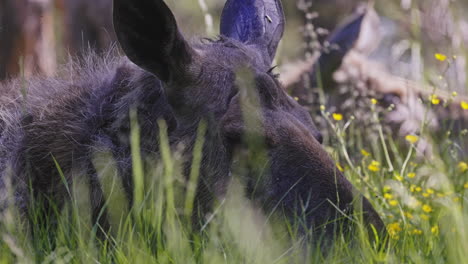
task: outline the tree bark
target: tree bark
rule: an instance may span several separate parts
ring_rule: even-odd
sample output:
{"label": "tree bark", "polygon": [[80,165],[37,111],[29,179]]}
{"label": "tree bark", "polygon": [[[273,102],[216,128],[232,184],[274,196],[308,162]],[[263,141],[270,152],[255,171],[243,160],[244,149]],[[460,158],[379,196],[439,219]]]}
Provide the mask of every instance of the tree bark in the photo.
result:
{"label": "tree bark", "polygon": [[55,72],[56,66],[55,39],[54,32],[53,17],[54,17],[52,0],[0,0],[0,19],[2,27],[0,29],[0,79],[5,79],[22,74],[25,78],[35,74],[51,75]]}

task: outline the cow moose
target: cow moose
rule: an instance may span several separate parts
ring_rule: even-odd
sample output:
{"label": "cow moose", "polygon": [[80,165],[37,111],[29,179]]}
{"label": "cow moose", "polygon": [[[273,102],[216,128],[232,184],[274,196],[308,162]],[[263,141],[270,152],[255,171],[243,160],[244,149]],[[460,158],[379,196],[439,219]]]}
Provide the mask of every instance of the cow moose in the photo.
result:
{"label": "cow moose", "polygon": [[[326,234],[333,237],[337,224],[346,221],[347,216],[361,211],[353,208],[356,203],[361,209],[364,223],[385,234],[384,224],[367,199],[361,196],[337,168],[321,144],[322,139],[308,112],[286,93],[272,71],[271,65],[284,30],[285,20],[281,0],[254,0],[244,1],[228,0],[222,14],[219,39],[188,42],[179,30],[172,12],[163,0],[114,0],[113,7],[114,28],[125,57],[107,55],[102,59],[88,58],[86,66],[71,68],[67,78],[41,78],[12,81],[0,86],[0,193],[4,192],[5,179],[9,174],[13,185],[16,207],[27,213],[30,199],[52,202],[59,205],[66,199],[66,191],[57,163],[67,182],[72,183],[76,177],[87,177],[96,222],[104,204],[104,197],[92,159],[101,149],[110,150],[117,163],[119,174],[129,201],[133,196],[131,142],[131,113],[136,113],[141,133],[141,157],[159,157],[160,119],[165,121],[171,147],[185,143],[185,156],[190,156],[196,139],[197,129],[202,121],[207,125],[195,203],[206,213],[215,199],[223,195],[230,179],[234,152],[245,147],[245,135],[253,135],[264,139],[268,161],[267,169],[262,170],[262,189],[247,189],[249,197],[262,203],[264,210],[277,210],[293,221],[296,216],[305,220],[308,228],[325,230]],[[258,96],[258,104],[249,106],[249,113],[257,117],[255,126],[248,125],[243,111],[242,93],[246,89],[252,89]],[[184,166],[190,169],[190,160]]]}

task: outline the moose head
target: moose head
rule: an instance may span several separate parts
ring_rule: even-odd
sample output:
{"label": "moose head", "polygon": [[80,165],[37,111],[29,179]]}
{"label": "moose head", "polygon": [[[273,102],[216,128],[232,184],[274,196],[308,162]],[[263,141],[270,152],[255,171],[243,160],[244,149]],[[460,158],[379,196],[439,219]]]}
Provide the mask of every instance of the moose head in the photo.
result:
{"label": "moose head", "polygon": [[[242,137],[257,134],[264,138],[268,155],[268,169],[262,177],[262,192],[252,196],[260,198],[267,207],[274,208],[278,206],[290,215],[303,215],[310,225],[321,225],[331,218],[340,217],[336,208],[348,213],[352,211],[351,204],[356,197],[352,186],[337,169],[321,145],[321,136],[306,110],[287,94],[270,69],[284,31],[285,21],[281,0],[228,0],[221,16],[221,40],[200,44],[191,44],[184,39],[170,10],[163,1],[150,0],[140,1],[115,1],[114,2],[114,25],[120,43],[127,56],[137,65],[159,78],[164,84],[170,103],[179,121],[190,115],[190,120],[211,119],[213,124],[208,128],[219,135],[220,144],[225,146],[230,170],[232,153],[242,144]],[[250,116],[256,116],[256,125],[249,125],[242,96],[242,89],[253,89],[259,100],[257,107],[248,107]],[[363,202],[366,219],[378,229],[382,229],[382,222],[365,198]],[[249,73],[241,75],[241,69],[246,69]]]}

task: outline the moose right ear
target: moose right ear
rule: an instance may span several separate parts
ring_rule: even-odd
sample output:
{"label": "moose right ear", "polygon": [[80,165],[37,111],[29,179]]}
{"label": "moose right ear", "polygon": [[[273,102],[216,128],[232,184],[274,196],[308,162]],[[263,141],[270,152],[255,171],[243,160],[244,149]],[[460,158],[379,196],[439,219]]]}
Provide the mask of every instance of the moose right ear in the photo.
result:
{"label": "moose right ear", "polygon": [[167,82],[175,80],[184,80],[192,74],[193,69],[192,65],[196,54],[179,31],[175,18],[168,6],[161,0],[114,0],[113,11],[113,16],[114,28],[119,42],[127,57],[138,66],[154,74],[162,81]]}
{"label": "moose right ear", "polygon": [[253,44],[262,51],[266,51],[269,56],[268,61],[269,66],[274,59],[280,41],[283,35],[285,27],[285,17],[281,0],[227,0],[221,17],[220,26],[220,33],[225,36],[235,39],[244,43]]}

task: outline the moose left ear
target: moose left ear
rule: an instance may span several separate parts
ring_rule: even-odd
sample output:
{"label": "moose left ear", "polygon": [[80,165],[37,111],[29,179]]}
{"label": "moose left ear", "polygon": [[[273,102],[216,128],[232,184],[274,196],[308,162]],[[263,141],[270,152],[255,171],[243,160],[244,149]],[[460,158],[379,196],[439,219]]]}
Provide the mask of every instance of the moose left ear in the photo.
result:
{"label": "moose left ear", "polygon": [[142,68],[154,74],[161,80],[167,82],[178,80],[184,80],[193,74],[193,63],[197,56],[195,51],[183,37],[179,30],[174,16],[169,8],[163,0],[114,0],[113,9],[113,16],[114,28],[119,42],[122,48],[129,59]]}
{"label": "moose left ear", "polygon": [[285,26],[285,18],[281,0],[227,0],[221,18],[221,34],[228,37],[235,39],[247,44],[252,44],[265,51],[269,56],[269,61],[270,65],[275,56],[278,45],[283,35]]}

